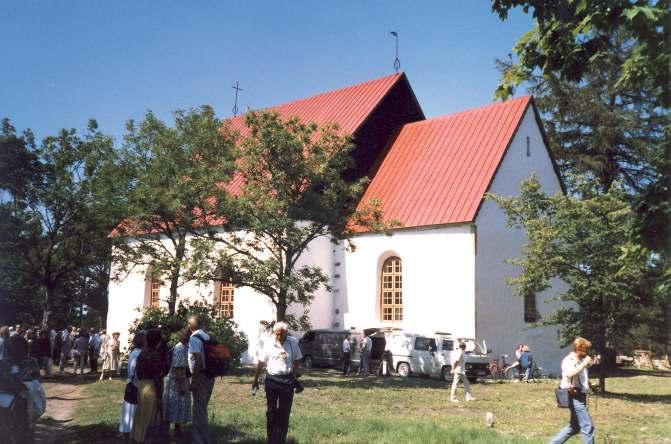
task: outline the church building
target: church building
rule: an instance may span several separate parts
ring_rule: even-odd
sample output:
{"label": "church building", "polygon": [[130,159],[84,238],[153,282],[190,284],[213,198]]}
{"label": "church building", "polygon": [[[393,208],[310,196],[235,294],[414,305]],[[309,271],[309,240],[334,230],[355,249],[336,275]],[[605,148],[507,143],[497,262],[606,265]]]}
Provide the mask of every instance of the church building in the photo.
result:
{"label": "church building", "polygon": [[[492,358],[513,353],[518,343],[529,344],[538,365],[556,373],[564,350],[560,349],[557,327],[530,328],[533,322],[556,307],[545,301],[564,284],[558,281],[542,295],[517,296],[505,280],[519,271],[504,260],[519,257],[526,239],[524,231],[507,228],[505,215],[495,202],[485,199],[486,193],[510,196],[518,194],[521,181],[535,173],[546,193],[557,193],[563,190],[555,163],[549,151],[539,115],[531,96],[521,97],[427,120],[404,73],[400,73],[270,108],[285,117],[295,116],[319,124],[334,122],[353,137],[356,148],[351,152],[357,165],[348,174],[353,178],[368,176],[371,180],[360,202],[376,198],[381,200],[385,218],[402,222],[390,235],[360,232],[351,240],[357,248],[349,249],[321,238],[311,244],[300,263],[318,265],[330,276],[332,290],[319,289],[309,310],[312,328],[363,328],[392,326],[427,335],[440,330],[486,342]],[[261,333],[260,321],[274,319],[274,307],[267,298],[246,287],[234,288],[218,281],[207,285],[186,282],[179,290],[180,298],[206,300],[217,305],[220,315],[232,318],[248,336],[250,347],[244,359],[252,363]],[[136,270],[120,282],[110,282],[107,328],[126,334],[140,307],[163,304],[161,297],[170,291],[144,270]],[[244,118],[238,115],[231,123],[244,134]]]}

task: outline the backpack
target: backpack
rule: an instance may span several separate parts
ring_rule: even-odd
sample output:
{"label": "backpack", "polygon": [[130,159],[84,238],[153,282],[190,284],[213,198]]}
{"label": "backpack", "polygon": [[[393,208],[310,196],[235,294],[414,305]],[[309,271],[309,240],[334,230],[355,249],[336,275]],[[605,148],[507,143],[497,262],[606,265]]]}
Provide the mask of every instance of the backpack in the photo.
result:
{"label": "backpack", "polygon": [[228,373],[229,369],[230,351],[229,347],[214,340],[205,340],[199,335],[193,335],[203,343],[203,346],[205,358],[205,369],[204,371],[207,376],[212,378],[218,376],[222,376]]}

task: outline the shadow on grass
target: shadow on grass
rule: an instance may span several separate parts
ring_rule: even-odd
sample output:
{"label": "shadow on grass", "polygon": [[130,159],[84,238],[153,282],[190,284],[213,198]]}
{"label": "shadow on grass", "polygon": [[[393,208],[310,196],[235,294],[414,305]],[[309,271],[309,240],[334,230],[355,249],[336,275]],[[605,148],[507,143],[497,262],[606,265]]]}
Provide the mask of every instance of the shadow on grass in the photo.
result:
{"label": "shadow on grass", "polygon": [[631,367],[629,368],[620,368],[609,371],[608,377],[630,377],[641,376],[662,377],[671,378],[671,371],[667,370],[638,369]]}
{"label": "shadow on grass", "polygon": [[612,399],[617,399],[630,402],[641,403],[664,403],[671,404],[671,395],[642,394],[623,393],[611,392],[605,392],[607,393],[598,395],[599,398]]}

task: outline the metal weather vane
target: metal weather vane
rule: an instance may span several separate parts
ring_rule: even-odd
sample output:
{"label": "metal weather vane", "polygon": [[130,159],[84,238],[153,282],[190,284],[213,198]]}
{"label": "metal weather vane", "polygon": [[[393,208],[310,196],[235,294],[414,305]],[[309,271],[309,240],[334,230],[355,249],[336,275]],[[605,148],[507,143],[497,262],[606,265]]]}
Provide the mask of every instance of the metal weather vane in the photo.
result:
{"label": "metal weather vane", "polygon": [[398,54],[398,33],[395,31],[390,31],[390,35],[392,35],[395,39],[395,52],[396,56],[394,62],[394,69],[397,74],[399,70],[401,65],[400,60]]}

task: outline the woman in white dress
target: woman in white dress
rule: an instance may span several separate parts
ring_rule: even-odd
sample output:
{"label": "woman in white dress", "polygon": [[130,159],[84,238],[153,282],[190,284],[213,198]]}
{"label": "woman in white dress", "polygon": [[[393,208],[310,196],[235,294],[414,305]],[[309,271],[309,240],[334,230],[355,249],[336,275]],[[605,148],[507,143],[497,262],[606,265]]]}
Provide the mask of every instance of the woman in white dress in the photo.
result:
{"label": "woman in white dress", "polygon": [[[137,362],[137,359],[144,346],[145,340],[145,333],[142,331],[136,333],[133,339],[133,347],[128,359],[128,377],[127,382],[138,386],[138,382],[135,376],[135,370]],[[125,435],[127,439],[132,429],[133,421],[137,405],[123,401],[119,427],[119,432]]]}
{"label": "woman in white dress", "polygon": [[120,344],[119,339],[120,333],[117,332],[112,333],[112,338],[107,340],[104,346],[103,367],[101,372],[100,381],[104,380],[105,370],[109,371],[109,380],[112,380],[112,372],[116,372],[118,376],[120,365],[119,367],[120,353]]}

